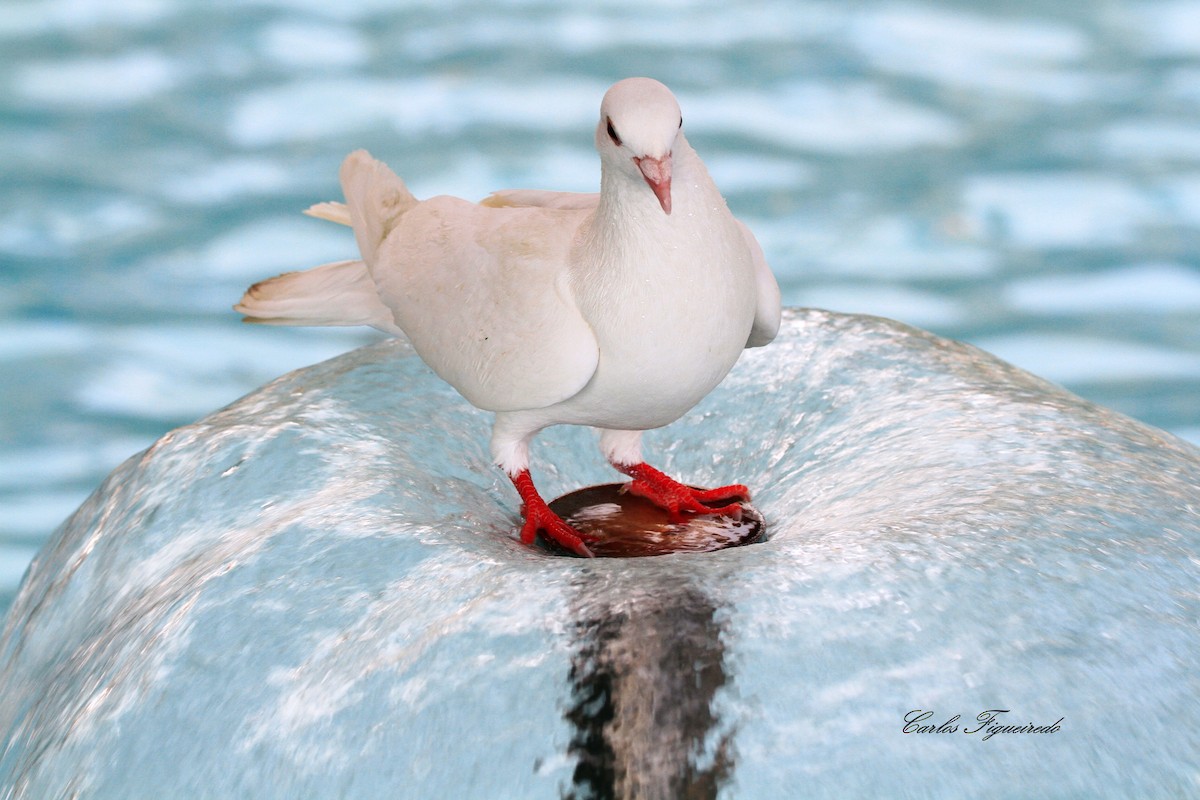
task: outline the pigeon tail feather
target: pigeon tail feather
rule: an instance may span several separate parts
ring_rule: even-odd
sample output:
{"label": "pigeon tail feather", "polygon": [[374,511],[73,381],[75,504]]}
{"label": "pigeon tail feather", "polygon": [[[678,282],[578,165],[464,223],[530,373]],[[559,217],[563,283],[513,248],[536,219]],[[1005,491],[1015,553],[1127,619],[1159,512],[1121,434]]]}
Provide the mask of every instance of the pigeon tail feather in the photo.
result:
{"label": "pigeon tail feather", "polygon": [[402,335],[391,312],[378,296],[374,283],[363,261],[353,260],[326,264],[303,272],[289,272],[255,284],[249,288],[234,309],[245,315],[245,322],[276,325],[319,326],[348,326],[367,325],[395,335]]}
{"label": "pigeon tail feather", "polygon": [[353,226],[348,207],[343,203],[335,201],[325,201],[311,206],[302,213],[306,215],[348,226]]}
{"label": "pigeon tail feather", "polygon": [[[370,270],[374,266],[380,244],[404,214],[419,203],[398,176],[383,163],[375,159],[365,150],[358,150],[345,157],[339,175],[349,215],[362,258]],[[329,219],[335,215],[319,212],[332,210],[321,208],[316,215]]]}

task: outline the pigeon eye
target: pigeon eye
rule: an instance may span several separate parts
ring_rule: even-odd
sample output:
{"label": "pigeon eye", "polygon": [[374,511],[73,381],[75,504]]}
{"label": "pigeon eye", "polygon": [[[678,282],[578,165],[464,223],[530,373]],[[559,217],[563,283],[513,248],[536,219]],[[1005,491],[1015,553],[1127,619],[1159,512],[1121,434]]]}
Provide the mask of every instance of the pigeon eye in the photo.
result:
{"label": "pigeon eye", "polygon": [[683,128],[682,127],[682,115],[680,118],[679,125],[679,129]]}
{"label": "pigeon eye", "polygon": [[610,117],[606,117],[607,129],[608,135],[614,144],[619,147],[622,143],[620,138],[616,132]]}

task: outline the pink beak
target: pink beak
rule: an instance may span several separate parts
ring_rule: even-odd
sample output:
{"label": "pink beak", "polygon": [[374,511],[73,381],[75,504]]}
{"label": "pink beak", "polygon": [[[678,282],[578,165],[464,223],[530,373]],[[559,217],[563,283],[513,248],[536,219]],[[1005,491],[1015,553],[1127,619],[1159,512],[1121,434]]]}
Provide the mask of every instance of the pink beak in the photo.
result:
{"label": "pink beak", "polygon": [[671,156],[668,152],[667,156],[657,159],[646,157],[635,157],[634,160],[645,179],[657,198],[664,212],[669,215],[671,211]]}

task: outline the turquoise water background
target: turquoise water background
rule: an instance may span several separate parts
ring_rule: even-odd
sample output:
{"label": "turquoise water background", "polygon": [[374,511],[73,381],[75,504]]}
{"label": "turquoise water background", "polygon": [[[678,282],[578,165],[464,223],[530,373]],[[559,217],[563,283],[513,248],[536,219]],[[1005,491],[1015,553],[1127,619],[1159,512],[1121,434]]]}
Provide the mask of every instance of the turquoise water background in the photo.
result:
{"label": "turquoise water background", "polygon": [[780,280],[786,304],[883,315],[972,343],[1112,408],[1200,443],[1200,2],[744,2],[361,2],[343,5],[301,0],[201,3],[178,0],[48,0],[0,5],[0,468],[0,614],[36,549],[111,469],[167,431],[222,406],[277,375],[378,338],[365,331],[243,327],[230,307],[249,283],[272,274],[354,255],[350,232],[298,215],[309,203],[337,197],[336,169],[345,152],[363,146],[390,163],[419,196],[446,193],[475,197],[509,186],[594,191],[598,175],[591,139],[599,98],[611,81],[638,73],[660,78],[677,91],[690,137],[735,210],[756,232]]}

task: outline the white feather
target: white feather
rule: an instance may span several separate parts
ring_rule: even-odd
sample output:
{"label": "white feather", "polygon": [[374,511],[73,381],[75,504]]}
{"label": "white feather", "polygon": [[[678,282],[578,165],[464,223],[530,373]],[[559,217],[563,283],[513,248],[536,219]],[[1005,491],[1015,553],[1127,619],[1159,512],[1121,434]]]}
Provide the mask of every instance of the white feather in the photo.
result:
{"label": "white feather", "polygon": [[[622,464],[640,458],[640,431],[674,422],[726,376],[743,348],[769,343],[780,326],[780,292],[753,234],[733,216],[683,133],[678,103],[663,84],[647,79],[629,79],[614,85],[604,97],[594,140],[601,158],[601,191],[597,195],[514,189],[496,193],[477,204],[445,196],[419,202],[387,167],[360,150],[347,157],[340,172],[346,203],[324,202],[307,210],[311,216],[353,226],[363,261],[342,262],[254,285],[237,308],[255,321],[279,324],[366,324],[407,335],[422,358],[473,404],[497,412],[492,444],[495,460],[512,475],[528,466],[528,443],[541,428],[565,422],[602,428],[602,449]],[[665,200],[648,184],[670,174],[670,190]]]}
{"label": "white feather", "polygon": [[303,212],[307,215],[347,226],[352,226],[352,222],[349,209],[344,203],[333,201],[327,201],[312,205]]}
{"label": "white feather", "polygon": [[323,265],[306,271],[288,273],[254,284],[234,308],[244,315],[247,322],[280,325],[342,326],[367,325],[397,336],[404,333],[395,323],[391,311],[381,300],[364,262],[355,260],[347,260]]}

